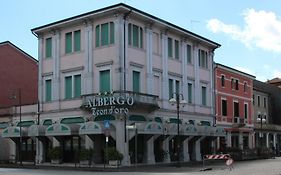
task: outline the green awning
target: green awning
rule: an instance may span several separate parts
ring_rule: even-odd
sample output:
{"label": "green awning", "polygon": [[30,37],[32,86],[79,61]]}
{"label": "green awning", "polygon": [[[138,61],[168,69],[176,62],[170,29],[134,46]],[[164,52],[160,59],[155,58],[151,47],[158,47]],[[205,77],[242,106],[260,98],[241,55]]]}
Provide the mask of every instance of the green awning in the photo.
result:
{"label": "green awning", "polygon": [[156,134],[163,135],[164,131],[163,127],[161,123],[152,121],[153,122],[149,122],[145,125],[144,130],[144,131],[139,130],[138,132],[144,134]]}
{"label": "green awning", "polygon": [[18,137],[22,136],[23,137],[27,136],[27,129],[26,127],[22,127],[21,130],[21,135],[20,132],[20,127],[14,126],[9,127],[5,128],[2,132],[2,137],[9,138],[14,137]]}
{"label": "green awning", "polygon": [[131,121],[147,121],[145,117],[142,115],[130,115],[128,120]]}
{"label": "green awning", "polygon": [[46,136],[59,136],[74,135],[78,135],[79,131],[80,125],[76,124],[61,124],[63,123],[57,124],[58,123],[51,125],[46,128]]}
{"label": "green awning", "polygon": [[162,119],[159,117],[155,117],[154,120],[155,122],[162,123]]}
{"label": "green awning", "polygon": [[194,120],[189,120],[189,124],[194,125]]}
{"label": "green awning", "polygon": [[182,121],[180,119],[174,118],[170,118],[169,121],[171,123],[175,123],[178,124],[176,123],[182,124]]}
{"label": "green awning", "polygon": [[35,121],[31,120],[27,121],[22,121],[17,123],[18,128],[19,126],[24,127],[29,127],[34,124],[35,124]]}
{"label": "green awning", "polygon": [[82,117],[68,117],[70,118],[65,118],[61,119],[60,123],[63,124],[74,124],[81,123],[85,123],[85,119]]}
{"label": "green awning", "polygon": [[46,126],[52,125],[52,120],[51,119],[47,119],[43,121],[43,125]]}
{"label": "green awning", "polygon": [[0,122],[0,129],[4,129],[8,127],[9,126],[8,122]]}
{"label": "green awning", "polygon": [[100,124],[96,122],[95,122],[90,121],[85,123],[80,127],[79,131],[79,135],[83,135],[90,134],[88,135],[95,134],[102,134],[102,128]]}
{"label": "green awning", "polygon": [[96,117],[95,116],[94,121],[98,121],[111,120],[115,120],[115,117],[111,115],[101,115]]}
{"label": "green awning", "polygon": [[201,122],[201,126],[211,126],[210,122],[208,121],[201,121],[200,124]]}
{"label": "green awning", "polygon": [[198,131],[197,133],[198,130],[195,125],[191,124],[188,124],[185,129],[184,132],[185,135],[198,135]]}

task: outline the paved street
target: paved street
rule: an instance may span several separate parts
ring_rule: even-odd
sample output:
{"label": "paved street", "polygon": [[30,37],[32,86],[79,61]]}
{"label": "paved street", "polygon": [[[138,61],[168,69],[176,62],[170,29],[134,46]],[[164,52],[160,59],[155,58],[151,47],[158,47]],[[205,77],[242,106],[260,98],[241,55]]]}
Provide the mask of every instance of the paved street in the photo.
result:
{"label": "paved street", "polygon": [[70,170],[38,169],[28,169],[6,168],[0,168],[0,175],[55,175],[65,175],[63,174],[72,175],[78,175],[76,174],[83,175],[105,175],[109,174],[122,175],[132,175],[153,174],[157,174],[166,175],[175,174],[182,175],[180,174],[189,175],[245,175],[281,175],[281,158],[275,158],[277,159],[260,160],[250,161],[246,161],[235,163],[234,168],[231,172],[224,164],[220,163],[213,165],[208,165],[204,168],[212,168],[212,170],[206,171],[199,171],[202,170],[202,166],[192,167],[183,167],[179,168],[175,167],[156,167],[138,168],[136,171],[138,172],[132,172],[134,169],[123,171],[120,169],[116,172],[106,172],[84,171]]}

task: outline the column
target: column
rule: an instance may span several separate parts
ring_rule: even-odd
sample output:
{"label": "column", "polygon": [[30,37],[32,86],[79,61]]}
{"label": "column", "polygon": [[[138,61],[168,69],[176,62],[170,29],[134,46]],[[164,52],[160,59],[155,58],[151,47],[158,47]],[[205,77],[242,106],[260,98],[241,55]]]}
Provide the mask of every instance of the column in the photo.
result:
{"label": "column", "polygon": [[129,141],[127,138],[125,142],[124,121],[117,120],[115,124],[116,124],[116,148],[119,152],[123,154],[123,159],[121,163],[123,166],[127,166],[130,165],[129,148]]}
{"label": "column", "polygon": [[232,135],[231,132],[227,132],[227,147],[232,147],[231,139]]}
{"label": "column", "polygon": [[161,35],[162,43],[162,70],[163,68],[162,76],[162,92],[163,104],[163,108],[167,109],[168,107],[169,94],[168,81],[168,51],[167,46],[168,48],[167,42],[168,38],[166,33],[162,33]]}
{"label": "column", "polygon": [[165,138],[163,142],[163,149],[167,154],[165,156],[164,163],[170,163],[171,161],[169,151],[169,142],[173,137],[174,136],[169,136]]}
{"label": "column", "polygon": [[41,105],[44,99],[43,98],[43,91],[44,93],[43,86],[42,74],[43,58],[43,54],[44,40],[40,35],[38,38],[38,62],[39,60],[38,67],[38,99],[41,104],[40,105],[40,109],[41,107],[40,112],[42,108],[42,105]]}
{"label": "column", "polygon": [[155,160],[154,149],[154,136],[153,136],[147,141],[146,145],[147,143],[147,150],[146,155],[147,153],[146,158],[147,158],[146,162],[149,164],[155,164]]}
{"label": "column", "polygon": [[199,105],[201,104],[201,100],[200,96],[201,98],[200,89],[201,91],[200,82],[200,77],[199,70],[200,72],[199,65],[198,48],[198,44],[194,44],[193,50],[194,64],[194,73],[195,77],[194,86],[195,102],[194,100],[195,104],[195,112],[199,112],[200,114],[200,110]]}
{"label": "column", "polygon": [[112,86],[116,87],[112,89],[116,90],[123,90],[124,88],[124,45],[124,24],[123,15],[119,15],[115,21],[115,42],[117,47],[115,48],[117,49],[116,51],[118,59],[119,64],[115,71],[116,73],[116,77],[118,77],[119,81],[116,81],[117,84]]}
{"label": "column", "polygon": [[277,141],[276,143],[277,138],[277,134],[275,132],[273,135],[273,145],[276,150],[277,145],[276,147]]}
{"label": "column", "polygon": [[[54,31],[53,42],[52,48],[54,52],[53,57],[54,58],[53,63],[53,99],[54,101],[58,101],[60,98],[60,32],[58,31]],[[60,106],[58,106],[58,109],[60,109]]]}
{"label": "column", "polygon": [[82,94],[92,94],[93,92],[93,29],[92,22],[88,21],[86,21],[84,31],[85,31],[84,40],[85,50],[84,59],[83,82]]}
{"label": "column", "polygon": [[269,139],[269,133],[267,131],[266,136],[266,147],[269,148],[270,148],[269,142],[270,144]]}
{"label": "column", "polygon": [[238,144],[240,149],[243,150],[243,132],[239,132],[238,139]]}
{"label": "column", "polygon": [[146,64],[146,85],[147,83],[146,92],[149,94],[153,94],[153,75],[152,66],[153,68],[152,55],[153,46],[152,41],[152,31],[150,27],[146,27]]}
{"label": "column", "polygon": [[198,161],[202,161],[201,148],[201,142],[205,137],[206,136],[202,136],[202,137],[198,139],[195,143],[195,160]]}
{"label": "column", "polygon": [[248,137],[248,144],[250,149],[254,148],[254,133],[253,132],[249,132]]}
{"label": "column", "polygon": [[189,98],[188,97],[187,84],[187,65],[186,50],[186,45],[187,45],[185,41],[181,41],[181,53],[182,69],[182,73],[183,77],[182,82],[182,92],[185,99]]}
{"label": "column", "polygon": [[215,76],[213,66],[214,51],[209,51],[209,56],[208,63],[210,66],[209,65],[210,75],[209,73],[210,77],[210,102],[206,104],[209,104],[211,108],[211,113],[213,116],[214,118],[215,112],[215,108],[214,110],[215,104],[214,106],[215,102],[215,88],[214,86],[215,82],[214,84],[215,78],[214,78]]}
{"label": "column", "polygon": [[184,140],[183,143],[183,150],[184,162],[186,162],[190,161],[189,146],[189,141],[195,136],[190,136]]}
{"label": "column", "polygon": [[87,135],[85,135],[85,148],[88,149],[94,149],[94,143],[92,139]]}
{"label": "column", "polygon": [[36,139],[36,164],[39,164],[44,162],[45,161],[44,159],[45,155],[44,157],[45,154],[44,145],[42,141],[37,138]]}
{"label": "column", "polygon": [[10,140],[8,141],[10,146],[9,145],[10,151],[9,159],[16,161],[12,163],[16,163],[17,160],[16,160],[17,156],[16,158],[17,154],[17,145],[14,141]]}

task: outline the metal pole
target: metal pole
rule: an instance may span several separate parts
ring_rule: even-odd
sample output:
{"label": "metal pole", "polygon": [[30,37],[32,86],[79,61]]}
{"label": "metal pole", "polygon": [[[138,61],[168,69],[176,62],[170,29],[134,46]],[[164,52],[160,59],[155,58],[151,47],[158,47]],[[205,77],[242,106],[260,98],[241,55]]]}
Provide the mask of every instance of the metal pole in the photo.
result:
{"label": "metal pole", "polygon": [[138,164],[137,159],[137,133],[138,135],[136,124],[135,127],[135,165],[137,168],[137,162]]}
{"label": "metal pole", "polygon": [[19,110],[20,124],[20,147],[19,152],[20,156],[19,154],[20,161],[20,165],[22,165],[22,125],[21,127],[22,123],[21,108],[21,90],[20,88],[18,93],[19,97],[19,108],[20,112]]}
{"label": "metal pole", "polygon": [[180,128],[179,124],[180,120],[179,122],[179,99],[180,101],[179,96],[180,96],[177,92],[176,96],[177,110],[177,156],[178,166],[180,166],[180,142],[179,133],[180,135],[179,131],[180,133],[179,126]]}

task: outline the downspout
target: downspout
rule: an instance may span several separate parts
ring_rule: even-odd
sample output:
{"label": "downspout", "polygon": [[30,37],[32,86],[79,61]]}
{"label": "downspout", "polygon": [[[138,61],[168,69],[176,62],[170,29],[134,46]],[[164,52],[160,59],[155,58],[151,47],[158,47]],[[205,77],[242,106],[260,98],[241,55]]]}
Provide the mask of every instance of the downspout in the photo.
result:
{"label": "downspout", "polygon": [[126,87],[126,22],[125,22],[132,11],[132,8],[131,10],[125,13],[124,12],[123,21],[124,19],[123,28],[124,33],[123,37],[124,35],[123,40],[124,38],[123,45],[123,50],[124,54],[123,65],[123,86],[124,84],[123,89],[125,92],[127,88]]}

